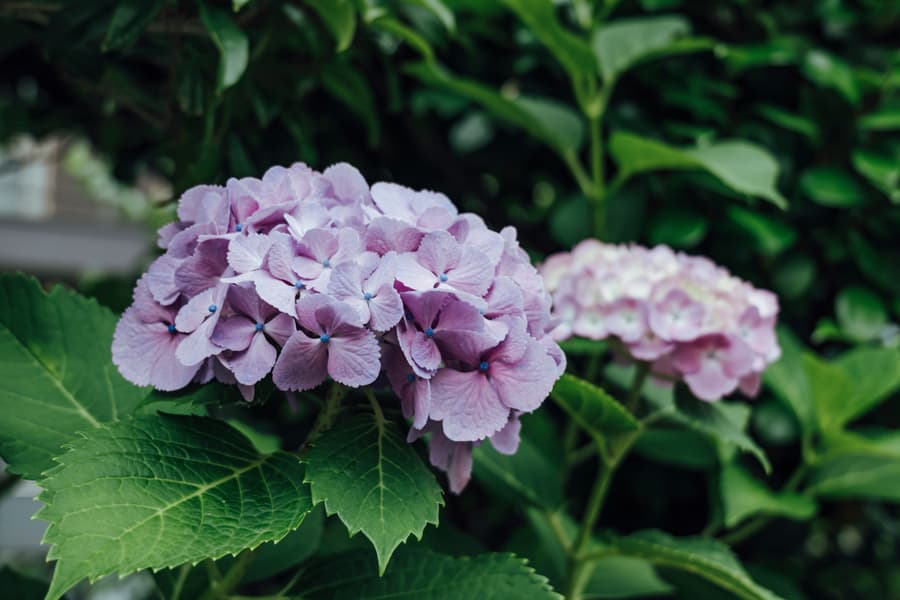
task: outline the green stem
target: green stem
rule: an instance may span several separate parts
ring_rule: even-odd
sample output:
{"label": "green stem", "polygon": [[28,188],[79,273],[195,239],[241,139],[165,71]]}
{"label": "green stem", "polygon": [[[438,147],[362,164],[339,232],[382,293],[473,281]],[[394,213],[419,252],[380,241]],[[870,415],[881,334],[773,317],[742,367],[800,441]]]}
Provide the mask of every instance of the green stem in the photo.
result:
{"label": "green stem", "polygon": [[219,581],[213,580],[206,591],[200,598],[200,600],[218,600],[228,598],[232,590],[237,587],[255,557],[256,551],[245,551],[239,555],[225,575]]}
{"label": "green stem", "polygon": [[320,410],[314,423],[304,442],[296,452],[302,456],[308,448],[318,437],[321,433],[331,427],[340,411],[341,403],[347,392],[347,387],[337,382],[333,382],[327,396],[324,404]]}
{"label": "green stem", "polygon": [[650,364],[645,362],[639,362],[636,369],[632,382],[627,394],[625,406],[630,413],[635,414],[641,399],[641,390],[646,379],[650,372]]}
{"label": "green stem", "polygon": [[594,232],[596,237],[600,239],[604,238],[606,223],[606,210],[605,203],[606,197],[604,167],[603,130],[603,117],[602,113],[590,119],[589,124],[591,140],[591,163],[592,191],[590,197],[594,205]]}
{"label": "green stem", "polygon": [[[623,439],[616,448],[608,450],[601,446],[602,440],[597,441],[597,451],[601,458],[598,475],[591,492],[580,529],[569,554],[566,594],[567,600],[580,600],[589,572],[585,569],[590,562],[586,553],[595,526],[599,518],[615,472],[628,453],[641,430],[639,429]],[[640,391],[649,371],[649,365],[641,364],[635,373],[628,395],[628,404],[634,404],[633,398],[640,396]]]}

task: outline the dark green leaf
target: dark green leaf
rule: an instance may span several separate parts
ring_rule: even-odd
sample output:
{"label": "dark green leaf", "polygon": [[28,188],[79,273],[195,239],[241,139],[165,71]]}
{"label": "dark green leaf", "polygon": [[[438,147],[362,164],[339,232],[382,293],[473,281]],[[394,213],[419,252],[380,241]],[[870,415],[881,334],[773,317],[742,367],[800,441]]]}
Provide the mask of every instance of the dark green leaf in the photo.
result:
{"label": "dark green leaf", "polygon": [[796,520],[806,520],[812,518],[817,510],[817,504],[810,498],[800,494],[788,492],[774,492],[739,465],[732,463],[724,467],[720,473],[719,488],[724,510],[725,525],[730,529],[748,517],[759,514],[780,516]]}
{"label": "dark green leaf", "polygon": [[756,246],[763,255],[773,257],[781,253],[793,245],[797,237],[796,231],[782,221],[769,217],[758,211],[753,211],[737,206],[728,206],[727,211],[728,219],[753,238]]}
{"label": "dark green leaf", "polygon": [[0,452],[10,471],[37,480],[43,471],[54,466],[52,458],[60,454],[64,444],[76,438],[76,432],[85,432],[130,414],[147,397],[148,389],[136,387],[124,380],[113,365],[110,350],[117,317],[95,302],[59,286],[46,295],[35,280],[20,275],[0,274],[0,407],[4,416],[0,421]]}
{"label": "dark green leaf", "polygon": [[476,479],[499,496],[519,505],[524,501],[531,505],[552,509],[558,508],[563,502],[563,486],[561,469],[542,448],[527,437],[522,437],[517,453],[510,455],[505,455],[498,452],[489,444],[483,444],[474,450],[474,475]]}
{"label": "dark green leaf", "polygon": [[863,116],[859,120],[859,128],[872,131],[885,131],[900,130],[900,107],[893,107],[889,106],[878,109],[873,112]]}
{"label": "dark green leaf", "polygon": [[370,556],[362,553],[349,553],[330,558],[305,572],[298,591],[303,600],[379,600],[388,598],[418,600],[454,600],[468,598],[483,600],[563,600],[550,587],[545,578],[535,573],[525,561],[510,554],[485,554],[473,557],[458,558],[412,550],[400,552],[382,577]]}
{"label": "dark green leaf", "polygon": [[755,583],[750,577],[727,546],[711,539],[691,537],[685,538],[677,538],[656,530],[648,530],[612,540],[612,547],[621,554],[646,560],[658,567],[667,567],[692,573],[701,577],[739,598],[747,600],[779,600],[776,595]]}
{"label": "dark green leaf", "polygon": [[57,563],[48,599],[55,600],[82,578],[96,579],[114,572],[124,575],[144,568],[159,569],[240,552],[283,537],[298,526],[312,507],[308,488],[303,483],[303,467],[295,456],[284,453],[259,455],[246,438],[222,422],[199,417],[162,415],[97,428],[71,444],[71,449],[57,459],[60,464],[41,481],[43,507],[37,515],[50,523],[44,542],[53,545],[48,556]]}
{"label": "dark green leaf", "polygon": [[825,498],[868,498],[900,502],[900,436],[896,431],[877,436],[866,436],[844,432],[826,438],[826,452],[817,458],[809,478],[807,492]]}
{"label": "dark green leaf", "polygon": [[638,454],[650,460],[687,469],[704,470],[709,469],[718,465],[717,449],[708,435],[690,429],[656,429],[648,428],[643,431],[637,440],[634,449]]}
{"label": "dark green leaf", "polygon": [[0,589],[7,598],[18,600],[41,600],[45,597],[48,587],[47,583],[33,578],[13,570],[9,565],[5,565],[0,568]]}
{"label": "dark green leaf", "polygon": [[351,0],[305,0],[306,4],[313,8],[335,38],[338,52],[345,50],[351,45],[356,28],[356,12]]}
{"label": "dark green leaf", "polygon": [[845,207],[856,206],[862,203],[864,198],[862,190],[853,178],[845,171],[838,169],[821,167],[807,170],[801,177],[799,181],[800,187],[809,198],[821,205],[833,207]]}
{"label": "dark green leaf", "polygon": [[433,475],[405,439],[396,424],[386,420],[381,414],[366,413],[344,419],[321,435],[305,457],[307,481],[310,485],[314,503],[324,502],[327,514],[337,514],[352,535],[360,531],[372,542],[378,558],[379,572],[383,573],[395,549],[412,534],[419,540],[427,524],[437,524],[439,508],[443,505],[442,492]]}
{"label": "dark green leaf", "polygon": [[220,53],[220,57],[217,84],[217,90],[220,92],[238,82],[246,69],[249,59],[249,44],[247,36],[238,26],[226,11],[214,6],[208,6],[201,0],[199,3],[201,20]]}
{"label": "dark green leaf", "polygon": [[897,158],[873,152],[858,150],[853,152],[851,156],[854,167],[859,173],[868,179],[870,183],[883,192],[895,204],[900,203],[900,162]]}
{"label": "dark green leaf", "polygon": [[801,70],[810,80],[823,87],[834,89],[839,93],[851,104],[855,105],[859,103],[862,95],[862,90],[852,67],[842,60],[821,50],[811,50],[805,56]]}
{"label": "dark green leaf", "polygon": [[129,46],[135,42],[157,15],[164,5],[164,0],[125,0],[116,4],[102,47],[104,51],[114,50]]}
{"label": "dark green leaf", "polygon": [[371,147],[377,146],[381,133],[379,115],[375,102],[375,98],[367,81],[359,72],[346,63],[334,61],[320,72],[321,81],[327,91],[363,121],[366,127],[368,142]]}
{"label": "dark green leaf", "polygon": [[839,293],[835,301],[835,313],[840,327],[843,333],[856,342],[864,342],[879,339],[888,323],[887,307],[880,297],[867,288],[856,286],[852,286],[844,289]]}
{"label": "dark green leaf", "polygon": [[700,243],[706,235],[709,227],[709,222],[702,214],[682,209],[670,209],[662,211],[651,221],[648,234],[651,244],[664,244],[679,248],[690,248]]}
{"label": "dark green leaf", "polygon": [[778,342],[782,352],[781,358],[775,363],[769,366],[763,375],[765,383],[774,390],[778,397],[790,407],[801,425],[804,431],[809,432],[815,430],[816,425],[815,406],[809,381],[804,370],[803,355],[805,348],[787,328],[782,326],[777,329]]}
{"label": "dark green leaf", "polygon": [[602,389],[586,381],[569,374],[564,374],[556,383],[551,393],[552,398],[566,411],[573,420],[596,440],[601,443],[610,437],[637,431],[640,425],[625,407]]}

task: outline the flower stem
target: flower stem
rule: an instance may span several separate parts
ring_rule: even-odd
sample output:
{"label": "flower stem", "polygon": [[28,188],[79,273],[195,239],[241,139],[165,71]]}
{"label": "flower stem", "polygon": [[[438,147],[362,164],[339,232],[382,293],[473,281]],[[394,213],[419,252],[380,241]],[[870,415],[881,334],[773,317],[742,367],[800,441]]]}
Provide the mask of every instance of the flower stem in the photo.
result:
{"label": "flower stem", "polygon": [[205,593],[200,598],[200,600],[215,600],[227,598],[232,590],[240,583],[256,554],[255,550],[241,552],[228,571],[219,580],[213,579]]}
{"label": "flower stem", "polygon": [[319,412],[316,419],[303,444],[298,448],[297,453],[302,456],[323,431],[329,429],[334,422],[341,408],[341,403],[347,392],[347,387],[337,382],[333,382],[327,395],[326,400]]}
{"label": "flower stem", "polygon": [[[590,562],[590,554],[586,553],[595,526],[599,518],[615,472],[628,453],[641,431],[640,428],[619,441],[617,447],[608,450],[601,446],[602,440],[598,440],[597,449],[600,459],[599,472],[592,489],[578,535],[569,552],[568,573],[566,588],[566,600],[580,600],[588,573],[586,567]],[[627,404],[636,404],[635,398],[640,398],[640,391],[649,372],[649,365],[642,363],[636,371],[628,393]]]}
{"label": "flower stem", "polygon": [[630,413],[634,414],[640,402],[643,385],[650,372],[650,364],[646,362],[639,362],[636,368],[632,382],[627,394],[625,406]]}

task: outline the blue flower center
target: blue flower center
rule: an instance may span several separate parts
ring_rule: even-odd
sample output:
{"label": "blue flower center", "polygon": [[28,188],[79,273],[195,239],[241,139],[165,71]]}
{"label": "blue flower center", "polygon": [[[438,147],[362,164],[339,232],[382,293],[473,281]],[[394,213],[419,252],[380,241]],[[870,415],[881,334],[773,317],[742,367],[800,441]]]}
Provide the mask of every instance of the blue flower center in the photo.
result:
{"label": "blue flower center", "polygon": [[434,331],[431,327],[427,328],[424,331],[425,336],[429,338],[433,337],[434,333]]}
{"label": "blue flower center", "polygon": [[298,280],[294,282],[294,286],[296,289],[301,290],[305,289],[305,285],[302,281]]}
{"label": "blue flower center", "polygon": [[210,313],[214,313],[216,312],[218,307],[217,306],[216,304],[211,304],[208,306],[208,310]]}
{"label": "blue flower center", "polygon": [[176,328],[174,324],[169,324],[167,327],[167,329],[170,334],[174,334],[176,332]]}
{"label": "blue flower center", "polygon": [[479,371],[483,372],[487,372],[487,371],[489,367],[489,363],[486,361],[482,361],[479,365]]}
{"label": "blue flower center", "polygon": [[370,301],[373,297],[373,295],[369,292],[364,292],[363,297],[364,300],[366,301]]}
{"label": "blue flower center", "polygon": [[408,383],[412,383],[415,381],[416,377],[413,373],[409,373],[406,377]]}
{"label": "blue flower center", "polygon": [[408,311],[406,311],[404,317],[405,315],[406,320],[413,320],[414,317],[412,313]]}
{"label": "blue flower center", "polygon": [[257,332],[262,331],[264,327],[264,323],[260,322],[258,322],[255,324],[255,328]]}
{"label": "blue flower center", "polygon": [[326,259],[322,261],[322,266],[326,268],[330,268],[331,267],[331,263],[330,259]]}
{"label": "blue flower center", "polygon": [[235,229],[237,232],[241,232],[244,226],[242,223],[238,223],[235,225]]}
{"label": "blue flower center", "polygon": [[448,280],[448,275],[445,273],[443,273],[439,275],[439,278],[440,282],[447,282]]}
{"label": "blue flower center", "polygon": [[329,335],[327,334],[322,334],[320,337],[320,341],[323,343],[328,343],[330,340],[331,339]]}

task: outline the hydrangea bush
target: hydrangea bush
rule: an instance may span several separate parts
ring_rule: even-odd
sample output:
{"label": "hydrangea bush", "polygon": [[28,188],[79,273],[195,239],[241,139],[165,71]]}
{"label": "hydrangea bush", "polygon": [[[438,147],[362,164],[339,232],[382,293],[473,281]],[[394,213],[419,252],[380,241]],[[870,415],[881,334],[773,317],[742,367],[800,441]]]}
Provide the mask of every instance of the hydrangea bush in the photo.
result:
{"label": "hydrangea bush", "polygon": [[650,363],[651,374],[659,381],[683,380],[697,398],[709,401],[717,400],[739,388],[745,395],[754,396],[759,392],[762,371],[781,356],[775,333],[778,308],[777,296],[766,290],[761,290],[733,276],[707,258],[677,253],[665,246],[612,245],[593,240],[582,241],[571,251],[553,255],[542,265],[541,272],[553,297],[556,326],[552,333],[553,339],[564,340],[574,335],[595,340],[612,338],[623,358]]}
{"label": "hydrangea bush", "polygon": [[391,385],[411,423],[410,440],[431,432],[431,462],[449,473],[451,490],[459,493],[470,479],[473,446],[489,438],[499,452],[514,453],[519,443],[519,414],[538,409],[566,365],[561,350],[548,335],[550,299],[539,275],[516,240],[514,228],[492,231],[473,213],[461,213],[445,195],[380,181],[370,187],[358,170],[342,162],[319,173],[300,163],[268,170],[262,178],[230,179],[224,187],[204,185],[187,190],[178,202],[178,221],[160,229],[159,246],[165,250],[136,285],[133,304],[118,323],[113,344],[113,360],[127,380],[167,391],[213,380],[237,385],[246,401],[253,401],[255,385],[271,374],[275,387],[286,392],[309,391],[329,379],[352,388],[382,383]]}

